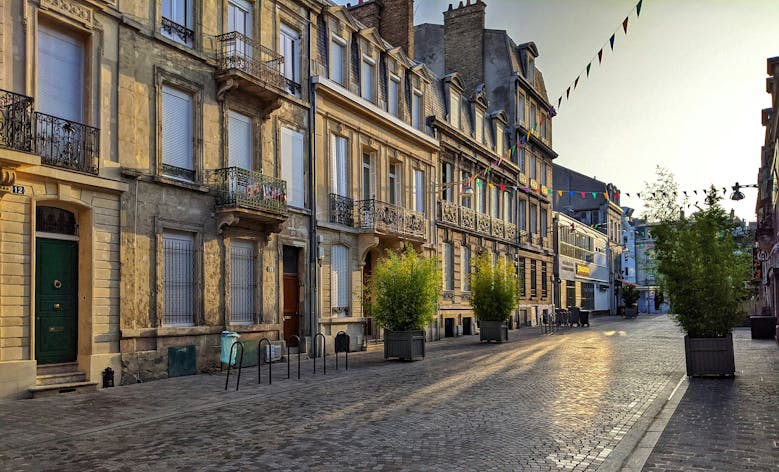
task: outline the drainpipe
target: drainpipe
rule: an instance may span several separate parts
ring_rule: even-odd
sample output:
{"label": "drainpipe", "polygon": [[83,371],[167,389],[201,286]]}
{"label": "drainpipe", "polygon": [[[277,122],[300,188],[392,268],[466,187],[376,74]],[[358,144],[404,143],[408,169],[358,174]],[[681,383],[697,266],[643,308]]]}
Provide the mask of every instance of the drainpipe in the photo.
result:
{"label": "drainpipe", "polygon": [[[317,105],[316,90],[317,84],[314,83],[312,74],[309,74],[310,107],[309,116],[309,155],[310,159],[309,186],[310,209],[309,250],[309,302],[310,314],[309,319],[310,323],[309,334],[311,338],[311,348],[308,355],[313,351],[315,341],[314,337],[318,331],[318,255],[319,251],[317,229],[316,162],[315,156],[316,116]],[[309,22],[309,39],[311,28]]]}

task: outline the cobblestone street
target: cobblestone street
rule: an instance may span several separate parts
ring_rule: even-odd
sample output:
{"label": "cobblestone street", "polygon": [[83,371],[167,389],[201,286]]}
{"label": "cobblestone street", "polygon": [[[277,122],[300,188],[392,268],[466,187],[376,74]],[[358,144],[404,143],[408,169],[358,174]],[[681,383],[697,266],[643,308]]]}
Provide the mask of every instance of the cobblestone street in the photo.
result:
{"label": "cobblestone street", "polygon": [[0,403],[0,470],[330,470],[498,470],[618,470],[683,375],[683,336],[667,317],[640,317],[636,320],[597,318],[590,328],[575,328],[552,335],[541,335],[528,327],[511,333],[511,342],[502,345],[478,343],[476,335],[428,344],[427,358],[418,362],[385,362],[378,350],[351,355],[349,371],[336,371],[329,355],[327,375],[312,375],[310,361],[304,362],[302,381],[286,379],[286,364],[274,364],[272,385],[267,385],[267,366],[263,372],[263,384],[258,386],[256,368],[244,369],[240,391],[223,391],[225,375],[198,375],[110,389],[92,394]]}

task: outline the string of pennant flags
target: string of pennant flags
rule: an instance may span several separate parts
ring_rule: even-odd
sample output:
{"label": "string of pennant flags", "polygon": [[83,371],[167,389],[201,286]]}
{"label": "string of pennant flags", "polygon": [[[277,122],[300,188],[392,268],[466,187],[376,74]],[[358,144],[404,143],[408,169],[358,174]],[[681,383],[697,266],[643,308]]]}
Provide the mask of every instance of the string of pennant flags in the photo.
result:
{"label": "string of pennant flags", "polygon": [[637,20],[640,16],[643,0],[639,0],[636,4],[625,16],[624,20],[618,25],[610,36],[608,40],[604,42],[596,54],[594,54],[585,67],[581,69],[579,73],[574,80],[570,82],[564,94],[560,94],[557,103],[557,110],[561,107],[563,99],[570,100],[571,92],[576,90],[582,77],[589,78],[592,67],[597,57],[598,65],[602,65],[604,50],[607,50],[607,44],[613,54],[617,34],[621,28],[626,36],[627,36],[630,17],[633,10],[635,10]]}

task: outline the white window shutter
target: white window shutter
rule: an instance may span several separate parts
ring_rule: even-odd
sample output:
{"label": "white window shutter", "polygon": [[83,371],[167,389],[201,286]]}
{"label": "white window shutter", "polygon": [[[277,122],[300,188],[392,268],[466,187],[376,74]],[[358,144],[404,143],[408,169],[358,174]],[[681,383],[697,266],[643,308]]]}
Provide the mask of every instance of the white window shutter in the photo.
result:
{"label": "white window shutter", "polygon": [[331,56],[329,64],[330,70],[330,79],[341,85],[344,85],[344,75],[343,71],[344,67],[344,47],[333,40],[331,43]]}
{"label": "white window shutter", "polygon": [[425,210],[424,180],[424,171],[420,170],[415,170],[415,210],[418,212],[424,212]]}
{"label": "white window shutter", "polygon": [[349,306],[349,294],[351,290],[349,286],[348,253],[348,248],[340,245],[332,246],[331,253],[331,306],[336,307],[345,307]]}
{"label": "white window shutter", "polygon": [[84,51],[83,43],[74,38],[57,31],[40,26],[38,32],[38,95],[36,99],[37,110],[43,113],[79,123],[83,123]]}
{"label": "white window shutter", "polygon": [[296,207],[304,208],[305,200],[304,171],[303,140],[303,135],[296,131],[288,128],[282,127],[281,134],[282,179],[286,181],[287,195],[287,199],[289,204]]}
{"label": "white window shutter", "polygon": [[163,163],[189,170],[194,170],[193,161],[192,104],[192,97],[185,93],[166,86],[162,90],[162,145]]}
{"label": "white window shutter", "polygon": [[248,116],[242,114],[231,110],[228,114],[229,128],[229,141],[228,145],[229,149],[229,167],[237,167],[248,170],[253,170],[252,161],[253,140],[252,125],[252,119]]}
{"label": "white window shutter", "polygon": [[332,158],[333,193],[342,196],[348,196],[347,185],[348,181],[347,176],[347,140],[342,137],[333,135],[332,140],[332,145],[331,160]]}

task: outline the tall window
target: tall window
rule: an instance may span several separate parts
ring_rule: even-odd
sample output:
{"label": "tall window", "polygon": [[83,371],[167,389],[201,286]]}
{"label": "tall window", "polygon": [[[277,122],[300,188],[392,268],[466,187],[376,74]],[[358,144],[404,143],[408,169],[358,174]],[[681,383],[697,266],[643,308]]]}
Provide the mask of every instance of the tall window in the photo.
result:
{"label": "tall window", "polygon": [[540,233],[542,237],[546,237],[547,235],[547,213],[546,208],[540,208]]}
{"label": "tall window", "polygon": [[333,36],[331,43],[331,56],[329,61],[330,75],[330,79],[341,85],[345,85],[345,75],[344,71],[345,67],[345,59],[346,41],[339,37]]}
{"label": "tall window", "polygon": [[477,179],[476,182],[477,206],[477,211],[481,213],[487,213],[487,194],[486,183],[481,179]]}
{"label": "tall window", "polygon": [[517,159],[520,170],[522,173],[526,173],[526,155],[524,147],[518,145],[517,149],[518,149],[517,155],[518,155]]}
{"label": "tall window", "polygon": [[333,245],[331,251],[331,307],[341,309],[349,307],[349,295],[351,291],[350,285],[349,268],[349,251],[346,246],[338,245]]}
{"label": "tall window", "polygon": [[484,114],[481,110],[477,110],[475,114],[474,126],[475,134],[475,138],[477,142],[482,143],[484,142]]}
{"label": "tall window", "polygon": [[534,59],[530,56],[528,56],[527,63],[526,79],[529,81],[531,85],[534,85],[534,71],[535,73]]}
{"label": "tall window", "polygon": [[400,174],[400,164],[396,163],[390,163],[389,168],[388,182],[389,198],[389,204],[400,205],[401,203],[400,195],[401,195],[400,185],[401,181]]}
{"label": "tall window", "polygon": [[536,131],[537,123],[537,109],[535,104],[531,104],[530,109],[530,128]]}
{"label": "tall window", "polygon": [[518,93],[517,98],[517,122],[524,123],[526,118],[525,103],[525,97],[523,93]]}
{"label": "tall window", "polygon": [[450,89],[450,100],[449,104],[450,122],[453,127],[459,129],[460,127],[460,94],[455,91]]}
{"label": "tall window", "polygon": [[415,89],[412,94],[412,127],[419,130],[422,130],[423,122],[423,96],[421,91]]}
{"label": "tall window", "polygon": [[526,215],[527,203],[525,199],[519,199],[519,227],[518,229],[526,231],[527,227]]}
{"label": "tall window", "polygon": [[287,187],[287,198],[289,205],[300,208],[305,207],[305,186],[300,184],[296,185],[292,184],[300,181],[305,172],[304,163],[304,137],[302,133],[282,126],[281,131],[281,156],[282,178],[286,181]]}
{"label": "tall window", "polygon": [[368,153],[363,153],[362,168],[362,178],[363,200],[369,200],[375,196],[374,183],[375,178],[372,155]]}
{"label": "tall window", "polygon": [[540,161],[540,165],[541,171],[540,180],[542,185],[547,185],[547,175],[548,167],[545,163],[541,162]]}
{"label": "tall window", "polygon": [[414,197],[415,206],[414,210],[418,212],[425,213],[425,195],[424,174],[424,170],[414,170],[414,191],[415,199]]}
{"label": "tall window", "polygon": [[229,124],[228,133],[229,167],[236,167],[248,170],[253,170],[252,160],[253,148],[253,123],[251,117],[242,114],[231,110],[228,113],[228,120]]}
{"label": "tall window", "polygon": [[[470,208],[471,206],[471,194],[468,194],[463,191],[461,199],[461,204],[463,207]],[[461,171],[461,179],[463,182],[470,183],[471,178],[471,174],[465,171]],[[474,191],[473,184],[469,184],[471,185],[470,190],[472,192]],[[467,185],[466,183],[462,185]]]}
{"label": "tall window", "polygon": [[471,252],[470,247],[463,245],[462,250],[462,290],[467,292],[471,290],[470,282],[471,274]]}
{"label": "tall window", "polygon": [[538,232],[537,222],[538,206],[534,203],[529,203],[529,232],[532,234],[537,234]]}
{"label": "tall window", "polygon": [[548,294],[547,267],[547,262],[541,262],[541,297],[546,298]]}
{"label": "tall window", "polygon": [[240,324],[249,324],[253,322],[254,314],[254,247],[252,241],[240,240],[233,240],[230,245],[231,283],[231,293],[230,322]]}
{"label": "tall window", "polygon": [[499,187],[496,185],[491,188],[492,192],[491,199],[492,211],[491,213],[494,218],[501,218],[501,203],[500,192]]}
{"label": "tall window", "polygon": [[361,96],[370,102],[374,101],[374,90],[375,76],[374,72],[375,68],[375,61],[368,57],[363,57],[361,69]]}
{"label": "tall window", "polygon": [[443,267],[444,285],[443,289],[449,291],[454,289],[454,258],[453,245],[450,241],[446,243],[443,243]]}
{"label": "tall window", "polygon": [[300,73],[299,69],[300,59],[300,38],[298,32],[286,25],[282,24],[280,29],[279,38],[279,52],[284,58],[282,65],[282,71],[285,78],[294,84],[290,88],[290,92],[294,94],[299,94]]}
{"label": "tall window", "polygon": [[527,273],[526,260],[524,257],[520,257],[519,260],[518,270],[522,281],[520,288],[520,296],[524,298],[527,294]]}
{"label": "tall window", "polygon": [[348,184],[348,170],[347,139],[340,136],[332,135],[332,149],[331,153],[332,175],[332,193],[345,197],[349,197]]}
{"label": "tall window", "polygon": [[453,173],[452,164],[448,162],[444,162],[443,165],[441,178],[442,180],[442,194],[443,200],[451,202],[453,199]]}
{"label": "tall window", "polygon": [[537,261],[531,258],[530,265],[530,290],[532,299],[537,297]]}
{"label": "tall window", "polygon": [[537,165],[535,156],[531,154],[528,159],[529,178],[534,179],[538,178],[537,177]]}
{"label": "tall window", "polygon": [[502,124],[496,123],[496,152],[500,155],[502,155],[504,151],[504,128]]}
{"label": "tall window", "polygon": [[162,169],[164,174],[173,177],[180,178],[191,181],[195,179],[193,151],[193,100],[192,96],[182,91],[166,86],[162,87]]}
{"label": "tall window", "polygon": [[398,116],[400,78],[394,75],[392,75],[389,82],[388,95],[388,110],[390,114],[396,117]]}
{"label": "tall window", "polygon": [[503,192],[503,197],[505,212],[504,218],[509,222],[513,224],[517,223],[516,222],[515,201],[507,190]]}
{"label": "tall window", "polygon": [[586,283],[582,282],[580,286],[581,288],[581,308],[588,310],[594,310],[595,287],[595,283]]}
{"label": "tall window", "polygon": [[572,307],[577,305],[576,300],[576,281],[567,280],[565,286],[566,284],[566,297],[565,306]]}
{"label": "tall window", "polygon": [[70,121],[83,122],[84,100],[84,66],[85,50],[83,42],[76,38],[53,29],[47,28],[41,25],[38,31],[38,55],[37,94],[36,100],[37,110],[43,113]]}
{"label": "tall window", "polygon": [[186,45],[192,47],[194,42],[193,21],[193,0],[162,0],[162,21],[161,34],[173,40]]}
{"label": "tall window", "polygon": [[164,287],[164,305],[163,324],[169,326],[194,326],[194,275],[195,267],[194,234],[188,233],[171,231],[163,233]]}

